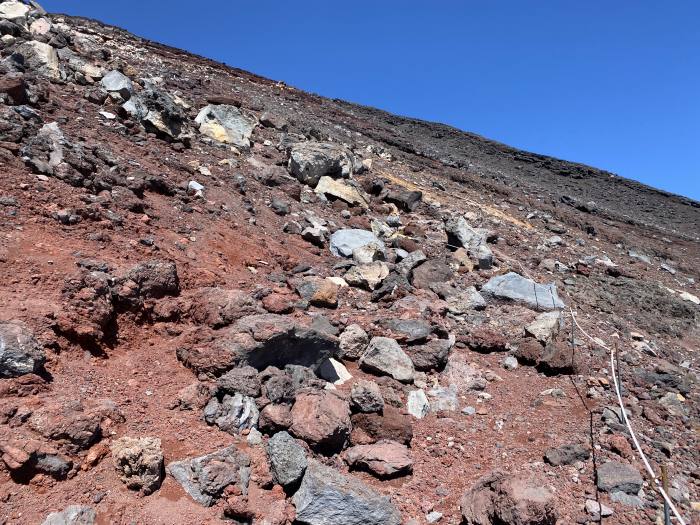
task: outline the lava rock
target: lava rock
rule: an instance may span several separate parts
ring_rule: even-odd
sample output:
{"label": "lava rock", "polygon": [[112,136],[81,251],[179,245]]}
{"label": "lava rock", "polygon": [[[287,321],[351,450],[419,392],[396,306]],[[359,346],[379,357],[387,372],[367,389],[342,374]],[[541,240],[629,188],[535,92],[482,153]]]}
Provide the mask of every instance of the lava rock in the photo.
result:
{"label": "lava rock", "polygon": [[354,250],[367,245],[374,245],[379,247],[384,254],[386,250],[384,243],[371,231],[358,229],[341,229],[332,234],[330,240],[330,250],[332,254],[338,257],[351,257]]}
{"label": "lava rock", "polygon": [[565,444],[560,447],[548,449],[544,456],[546,461],[553,466],[570,465],[578,461],[586,461],[590,456],[590,452],[587,448],[580,444]]}
{"label": "lava rock", "polygon": [[494,276],[482,287],[481,292],[499,298],[507,299],[525,304],[527,306],[536,310],[552,310],[564,308],[565,304],[559,298],[557,292],[556,285],[553,283],[545,285],[539,284],[516,273],[510,272],[509,274]]}
{"label": "lava rock", "polygon": [[243,494],[247,493],[251,470],[250,456],[240,451],[234,445],[209,454],[194,458],[173,462],[167,465],[167,471],[197,503],[207,507],[213,505],[222,494],[226,487],[233,485]]}
{"label": "lava rock", "polygon": [[369,471],[373,474],[380,478],[391,478],[407,474],[412,471],[413,462],[409,450],[405,445],[392,441],[381,441],[374,444],[364,445],[358,445],[350,448],[345,451],[344,456],[345,461],[352,467]]}
{"label": "lava rock", "polygon": [[382,496],[371,488],[355,478],[343,475],[337,471],[314,460],[310,460],[300,487],[293,497],[293,502],[296,508],[296,521],[309,525],[401,525],[401,516],[388,497]]}
{"label": "lava rock", "polygon": [[211,425],[216,424],[220,429],[233,435],[239,434],[242,430],[253,428],[257,425],[259,417],[259,412],[254,399],[236,392],[233,396],[229,395],[224,395],[222,399],[212,398],[204,409],[204,418],[207,423]]}
{"label": "lava rock", "polygon": [[348,403],[333,392],[324,390],[318,391],[311,390],[298,393],[291,412],[292,422],[290,431],[294,436],[304,440],[313,447],[323,452],[336,452],[342,449],[349,437],[351,428],[350,411]]}
{"label": "lava rock", "polygon": [[643,479],[638,470],[630,465],[614,461],[610,461],[598,467],[597,476],[597,485],[599,489],[605,492],[622,492],[633,495],[638,493],[641,488],[643,483]]}
{"label": "lava rock", "polygon": [[467,491],[461,501],[463,525],[491,525],[498,523],[524,525],[556,525],[558,514],[554,505],[554,497],[541,483],[524,476],[510,475],[499,471],[495,471],[479,479],[472,488]]}
{"label": "lava rock", "polygon": [[307,467],[307,459],[305,450],[289,433],[283,431],[275,434],[267,443],[267,451],[274,480],[282,486],[287,487],[295,485],[302,477]]}
{"label": "lava rock", "polygon": [[119,472],[121,480],[128,488],[139,491],[145,495],[150,494],[160,486],[163,475],[163,453],[161,447],[161,440],[153,437],[134,438],[124,437],[114,441],[111,445],[112,458],[115,468]]}
{"label": "lava rock", "polygon": [[296,144],[291,148],[288,166],[289,172],[301,182],[315,187],[323,175],[335,178],[351,176],[353,169],[353,156],[347,149],[342,146],[330,143],[304,142]]}
{"label": "lava rock", "polygon": [[19,321],[0,321],[0,378],[11,378],[33,373],[41,373],[45,360],[45,355],[34,336],[33,332],[23,323]]}
{"label": "lava rock", "polygon": [[375,382],[362,379],[352,385],[351,394],[351,407],[355,412],[374,413],[382,413],[384,406],[384,401],[379,387]]}
{"label": "lava rock", "polygon": [[414,366],[411,360],[408,356],[402,349],[396,340],[386,337],[373,337],[360,359],[360,367],[374,373],[389,375],[398,381],[407,382],[412,382],[415,373]]}
{"label": "lava rock", "polygon": [[351,324],[346,327],[339,337],[340,357],[352,360],[356,360],[360,358],[369,343],[369,337],[359,324]]}
{"label": "lava rock", "polygon": [[77,505],[70,505],[62,511],[50,513],[41,525],[95,525],[97,516],[95,511],[92,507]]}

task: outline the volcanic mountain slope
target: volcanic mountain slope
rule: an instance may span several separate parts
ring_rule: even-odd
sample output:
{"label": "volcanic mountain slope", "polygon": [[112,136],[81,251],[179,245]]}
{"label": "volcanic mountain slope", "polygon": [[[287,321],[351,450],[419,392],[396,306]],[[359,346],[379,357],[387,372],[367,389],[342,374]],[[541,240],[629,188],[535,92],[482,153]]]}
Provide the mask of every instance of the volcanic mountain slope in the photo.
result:
{"label": "volcanic mountain slope", "polygon": [[612,387],[609,348],[616,348],[624,401],[632,427],[655,472],[668,467],[670,496],[687,523],[698,523],[700,492],[698,432],[698,287],[700,211],[697,204],[588,167],[520,151],[454,129],[320,97],[151,42],[94,21],[40,13],[18,2],[1,2],[0,156],[3,165],[0,209],[0,523],[279,524],[560,524],[601,522],[625,524],[656,523],[663,503],[635,450]]}

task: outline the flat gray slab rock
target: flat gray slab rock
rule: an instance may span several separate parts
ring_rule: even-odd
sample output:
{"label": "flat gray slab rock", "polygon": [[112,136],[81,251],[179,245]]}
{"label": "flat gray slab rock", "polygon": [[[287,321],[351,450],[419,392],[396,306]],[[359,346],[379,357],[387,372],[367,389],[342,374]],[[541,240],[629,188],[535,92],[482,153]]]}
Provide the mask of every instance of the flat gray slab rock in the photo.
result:
{"label": "flat gray slab rock", "polygon": [[631,465],[614,461],[609,461],[598,468],[597,479],[597,485],[599,489],[605,492],[622,492],[633,495],[637,494],[641,488],[643,483],[643,479],[638,470]]}
{"label": "flat gray slab rock", "polygon": [[511,271],[510,273],[493,277],[482,287],[481,292],[487,294],[500,298],[507,299],[522,303],[536,310],[541,310],[546,311],[564,308],[565,305],[558,296],[555,283],[545,284],[540,284]]}
{"label": "flat gray slab rock", "polygon": [[401,515],[387,496],[383,496],[354,477],[343,475],[334,469],[323,465],[311,459],[300,487],[292,499],[296,509],[296,520],[300,523],[311,525],[401,525]]}
{"label": "flat gray slab rock", "polygon": [[354,229],[342,229],[333,233],[330,239],[330,250],[333,255],[340,257],[351,257],[355,249],[368,245],[373,243],[380,247],[381,251],[385,253],[385,245],[374,233],[368,230]]}
{"label": "flat gray slab rock", "polygon": [[88,506],[72,505],[62,511],[50,513],[41,525],[94,525],[96,522],[96,514],[95,510]]}

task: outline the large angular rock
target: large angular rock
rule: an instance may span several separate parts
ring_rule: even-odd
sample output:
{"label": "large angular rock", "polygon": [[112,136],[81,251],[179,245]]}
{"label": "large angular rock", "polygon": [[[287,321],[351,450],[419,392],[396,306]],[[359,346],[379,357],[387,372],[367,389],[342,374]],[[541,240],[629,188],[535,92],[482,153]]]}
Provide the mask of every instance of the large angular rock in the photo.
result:
{"label": "large angular rock", "polygon": [[7,1],[0,3],[0,19],[7,20],[23,25],[26,21],[26,17],[30,9],[28,5],[18,1]]}
{"label": "large angular rock", "polygon": [[20,440],[0,441],[0,457],[10,472],[13,479],[20,482],[25,483],[32,479],[36,474],[45,474],[59,480],[65,479],[73,466],[72,460],[45,443],[32,439]]}
{"label": "large angular rock", "polygon": [[407,346],[406,351],[414,365],[415,369],[420,371],[439,370],[443,369],[446,364],[451,350],[455,342],[455,338],[453,336],[447,339],[433,339],[422,345]]}
{"label": "large angular rock", "polygon": [[347,326],[343,332],[339,335],[340,357],[347,359],[355,360],[359,359],[364,352],[369,342],[369,338],[367,334],[361,326],[357,324],[352,324]]}
{"label": "large angular rock", "polygon": [[232,395],[224,395],[222,399],[212,398],[204,409],[204,418],[207,423],[211,425],[216,424],[220,429],[233,435],[240,433],[243,429],[250,429],[256,427],[259,419],[259,412],[254,399],[239,393]]}
{"label": "large angular rock", "polygon": [[382,496],[374,490],[355,478],[343,475],[334,469],[323,465],[314,460],[310,460],[300,487],[293,497],[293,502],[296,508],[296,521],[309,525],[401,525],[401,516],[388,497]]}
{"label": "large angular rock", "polygon": [[333,255],[340,257],[351,257],[355,249],[371,244],[379,246],[382,252],[385,252],[385,244],[372,232],[367,230],[355,229],[341,229],[332,234],[330,240],[330,250]]}
{"label": "large angular rock", "polygon": [[241,493],[247,494],[250,475],[250,456],[240,451],[234,445],[209,454],[194,458],[173,462],[167,465],[167,471],[195,501],[204,506],[210,506],[215,503],[227,486],[236,484]]}
{"label": "large angular rock", "polygon": [[466,492],[461,501],[463,525],[491,525],[498,524],[521,525],[555,525],[558,514],[555,507],[553,495],[544,487],[542,483],[525,476],[511,475],[499,471],[495,471],[479,479],[473,487]]}
{"label": "large angular rock", "polygon": [[352,385],[351,394],[351,404],[354,411],[366,413],[382,413],[384,406],[384,401],[379,387],[375,382],[362,379]]}
{"label": "large angular rock", "polygon": [[336,452],[342,449],[349,437],[351,427],[350,410],[347,402],[331,391],[323,390],[308,390],[298,394],[291,412],[292,422],[290,429],[291,434],[306,441],[311,446],[321,451]]}
{"label": "large angular rock", "polygon": [[239,290],[214,287],[205,287],[197,290],[193,295],[189,312],[190,316],[196,323],[203,324],[216,328],[225,327],[243,317],[263,313],[262,309],[249,293]]}
{"label": "large angular rock", "polygon": [[163,453],[161,447],[161,440],[153,437],[134,438],[124,437],[114,441],[111,445],[112,458],[115,467],[118,472],[123,483],[132,490],[138,490],[142,494],[146,495],[151,493],[159,487],[163,476]]}
{"label": "large angular rock", "polygon": [[322,176],[319,180],[314,191],[318,194],[322,194],[339,199],[351,205],[356,205],[364,207],[368,206],[367,200],[358,189],[344,182],[339,181],[327,176]]}
{"label": "large angular rock", "polygon": [[261,391],[261,383],[258,376],[258,372],[255,368],[248,366],[241,366],[231,370],[217,379],[218,392],[221,394],[233,394],[240,393],[245,396],[258,397]]}
{"label": "large angular rock", "polygon": [[344,456],[345,461],[352,467],[367,470],[378,477],[383,478],[388,478],[403,475],[411,472],[413,464],[409,449],[404,445],[394,441],[381,441],[376,443],[367,445],[358,445],[350,448],[345,451]]}
{"label": "large angular rock", "polygon": [[453,278],[454,272],[450,265],[442,260],[437,259],[433,259],[425,262],[412,271],[412,285],[418,288],[430,289],[432,284],[437,283],[441,283],[449,281]]}
{"label": "large angular rock", "polygon": [[491,295],[498,298],[506,299],[522,303],[533,309],[546,311],[564,308],[565,305],[558,296],[556,286],[553,282],[545,285],[539,284],[516,273],[510,271],[510,273],[493,277],[482,287],[481,292]]}
{"label": "large angular rock", "polygon": [[427,257],[422,250],[415,250],[403,259],[396,265],[395,270],[398,274],[407,279],[411,277],[413,269],[426,261]]}
{"label": "large angular rock", "polygon": [[590,456],[590,452],[587,448],[580,444],[566,444],[556,448],[551,448],[546,451],[544,456],[546,461],[553,466],[570,465],[578,461],[586,461]]}
{"label": "large angular rock", "polygon": [[367,444],[376,442],[382,440],[390,440],[399,442],[409,446],[413,437],[412,426],[412,419],[410,415],[398,409],[386,404],[382,414],[374,413],[360,413],[353,415],[351,419],[353,427],[351,438],[352,444]]}
{"label": "large angular rock", "polygon": [[16,377],[27,374],[41,372],[45,359],[45,355],[34,336],[32,331],[23,323],[19,321],[0,321],[0,378],[7,378]]}
{"label": "large angular rock", "polygon": [[402,343],[413,344],[420,343],[426,341],[433,331],[432,325],[428,322],[421,319],[388,319],[381,324],[391,331],[391,335],[398,341]]}
{"label": "large angular rock", "polygon": [[290,173],[303,183],[315,187],[323,176],[328,176],[334,178],[347,177],[353,173],[353,156],[347,149],[342,146],[330,143],[305,142],[296,144],[291,148],[288,168]]}
{"label": "large angular rock", "polygon": [[60,80],[59,60],[56,50],[48,44],[37,41],[28,41],[18,45],[17,50],[24,58],[25,65],[27,69],[52,80]]}
{"label": "large angular rock", "polygon": [[407,397],[407,412],[417,419],[421,419],[427,415],[430,411],[430,404],[425,393],[422,389],[410,391]]}
{"label": "large angular rock", "polygon": [[133,118],[141,123],[147,131],[152,132],[169,140],[174,139],[179,139],[186,129],[187,115],[183,106],[171,94],[151,83],[146,83],[146,88],[139,93],[132,95],[130,99],[120,107]]}
{"label": "large angular rock", "polygon": [[525,332],[544,344],[547,344],[551,339],[559,330],[561,319],[561,313],[558,311],[553,311],[549,312],[544,312],[538,315],[536,319],[525,328]]}
{"label": "large angular rock", "polygon": [[359,287],[370,290],[375,290],[389,274],[389,270],[386,264],[381,261],[375,261],[370,263],[354,266],[345,273],[344,278],[349,285]]}
{"label": "large angular rock", "polygon": [[295,320],[283,315],[271,314],[261,314],[242,318],[229,327],[219,332],[220,336],[211,343],[178,349],[177,356],[187,366],[199,372],[219,374],[236,366],[250,365],[258,370],[263,370],[270,365],[281,369],[290,364],[308,367],[315,371],[325,359],[336,356],[339,350],[339,342],[336,337],[311,328],[311,319]]}
{"label": "large angular rock", "polygon": [[462,216],[452,218],[446,222],[445,227],[448,239],[448,244],[452,247],[462,247],[466,249],[471,259],[478,263],[479,268],[483,269],[487,269],[491,268],[493,261],[493,253],[486,243],[490,234],[489,230],[472,228]]}
{"label": "large angular rock", "polygon": [[230,144],[242,148],[246,148],[250,147],[250,140],[255,124],[253,120],[242,113],[236,106],[228,105],[208,105],[200,110],[195,120],[199,127],[199,132],[219,142]]}
{"label": "large angular rock", "polygon": [[605,492],[623,492],[629,494],[637,494],[641,488],[643,483],[643,479],[638,470],[631,465],[614,461],[609,461],[598,468],[597,475],[597,485],[599,489]]}
{"label": "large angular rock", "polygon": [[440,374],[440,383],[455,387],[460,394],[472,391],[477,391],[484,390],[487,384],[486,380],[482,375],[481,371],[467,363],[463,356],[453,354],[449,356],[445,370]]}
{"label": "large angular rock", "polygon": [[100,82],[103,88],[108,92],[114,92],[119,94],[123,99],[125,101],[129,100],[134,92],[134,87],[132,81],[124,74],[117,70],[113,70],[106,73]]}
{"label": "large angular rock", "polygon": [[[156,260],[152,260],[139,264],[128,271],[125,277],[127,281],[125,287],[132,293],[142,298],[159,298],[169,295],[178,295],[180,288],[176,265],[173,261]],[[130,284],[134,282],[136,286],[135,290]],[[124,297],[130,297],[129,293]]]}
{"label": "large angular rock", "polygon": [[360,367],[371,372],[390,376],[399,381],[408,382],[412,381],[415,373],[414,365],[409,357],[402,349],[395,339],[384,337],[373,337],[367,348],[360,359]]}
{"label": "large angular rock", "polygon": [[62,511],[50,513],[41,525],[96,525],[96,513],[94,509],[88,506],[74,505],[70,505]]}
{"label": "large angular rock", "polygon": [[267,443],[267,451],[274,480],[282,486],[287,487],[296,483],[301,479],[307,467],[307,459],[305,450],[289,433],[283,431],[275,434]]}
{"label": "large angular rock", "polygon": [[423,195],[421,191],[397,190],[392,190],[387,193],[385,200],[394,204],[402,210],[411,212],[414,211],[422,199]]}

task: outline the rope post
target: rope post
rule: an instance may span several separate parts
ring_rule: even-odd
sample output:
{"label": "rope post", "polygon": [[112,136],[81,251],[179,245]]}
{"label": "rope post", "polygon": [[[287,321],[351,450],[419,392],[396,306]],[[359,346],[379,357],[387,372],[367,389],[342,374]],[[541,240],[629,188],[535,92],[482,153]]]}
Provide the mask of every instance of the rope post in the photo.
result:
{"label": "rope post", "polygon": [[[665,492],[668,492],[668,475],[666,465],[661,465],[662,486]],[[664,500],[664,525],[671,525],[670,510],[668,504],[666,500]]]}

